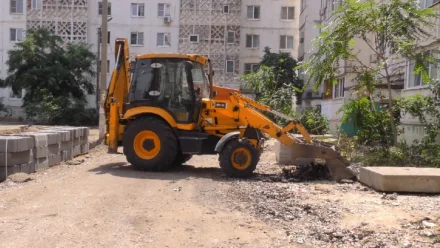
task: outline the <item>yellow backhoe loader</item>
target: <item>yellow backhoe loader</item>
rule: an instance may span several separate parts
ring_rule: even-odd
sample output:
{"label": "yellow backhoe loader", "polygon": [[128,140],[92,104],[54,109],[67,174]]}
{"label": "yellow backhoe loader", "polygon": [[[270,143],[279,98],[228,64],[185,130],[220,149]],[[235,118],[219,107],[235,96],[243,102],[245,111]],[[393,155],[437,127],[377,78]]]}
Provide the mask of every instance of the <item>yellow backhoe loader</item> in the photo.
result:
{"label": "yellow backhoe loader", "polygon": [[[353,172],[346,167],[350,165],[335,149],[312,141],[310,136],[303,126],[295,120],[291,120],[285,127],[280,127],[262,113],[269,112],[280,117],[291,118],[268,107],[242,95],[239,90],[230,89],[213,85],[213,68],[210,60],[203,56],[192,54],[179,54],[165,53],[137,55],[132,62],[129,54],[128,39],[118,38],[115,43],[115,66],[103,105],[106,118],[106,142],[110,152],[116,152],[121,145],[128,162],[138,170],[161,171],[186,162],[194,155],[218,154],[220,166],[227,176],[244,178],[251,176],[259,161],[262,151],[263,133],[292,148],[300,158],[318,158],[325,159],[332,177],[336,180],[354,177]],[[289,133],[295,127],[304,137],[303,142],[295,138]]]}

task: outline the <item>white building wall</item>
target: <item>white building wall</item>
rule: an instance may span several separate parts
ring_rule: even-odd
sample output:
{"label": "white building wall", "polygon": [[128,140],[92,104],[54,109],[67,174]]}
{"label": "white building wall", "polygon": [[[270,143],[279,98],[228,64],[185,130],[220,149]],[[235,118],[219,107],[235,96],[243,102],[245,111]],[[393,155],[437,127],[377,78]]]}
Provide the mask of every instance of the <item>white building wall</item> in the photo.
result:
{"label": "white building wall", "polygon": [[[8,59],[8,51],[14,48],[16,42],[10,40],[10,29],[14,28],[26,30],[26,15],[27,11],[25,6],[25,1],[23,1],[23,14],[14,13],[10,13],[10,0],[2,0],[0,3],[0,78],[5,79],[7,76],[7,71],[8,69],[6,63]],[[22,100],[20,99],[10,97],[10,92],[11,92],[9,88],[0,88],[0,97],[5,105],[9,106],[12,111],[13,116],[11,117],[15,118],[22,113],[21,109],[19,108],[22,104]]]}
{"label": "white building wall", "polygon": [[[108,31],[110,31],[110,41],[108,45],[107,56],[110,63],[109,73],[107,75],[107,86],[111,78],[111,73],[115,66],[115,38],[127,38],[130,43],[131,32],[143,32],[144,38],[143,45],[130,45],[130,55],[133,56],[139,54],[149,53],[178,52],[179,16],[179,3],[172,0],[137,0],[136,3],[143,3],[145,12],[143,17],[133,17],[131,14],[131,1],[126,1],[114,0],[109,2],[111,5],[111,20],[108,24]],[[97,53],[98,37],[98,30],[101,26],[102,21],[102,17],[98,12],[98,5],[100,1],[96,0],[88,0],[88,42],[91,46],[92,51]],[[170,6],[171,23],[164,23],[164,18],[158,16],[159,3],[172,5]],[[170,33],[170,38],[171,46],[167,47],[157,47],[157,32],[166,33]],[[95,106],[95,96],[90,96],[88,99],[90,106]]]}
{"label": "white building wall", "polygon": [[[293,49],[281,50],[281,51],[291,53],[296,60],[298,56],[299,34],[300,10],[300,0],[242,0],[241,30],[240,47],[240,74],[244,74],[244,64],[249,63],[259,63],[261,60],[264,53],[263,51],[266,46],[270,47],[272,52],[280,52],[280,35],[287,35],[294,37]],[[247,7],[253,5],[260,6],[261,13],[259,20],[249,20],[247,17]],[[281,7],[295,7],[294,20],[281,20]],[[246,37],[248,34],[259,35],[260,37],[258,48],[246,48]]]}

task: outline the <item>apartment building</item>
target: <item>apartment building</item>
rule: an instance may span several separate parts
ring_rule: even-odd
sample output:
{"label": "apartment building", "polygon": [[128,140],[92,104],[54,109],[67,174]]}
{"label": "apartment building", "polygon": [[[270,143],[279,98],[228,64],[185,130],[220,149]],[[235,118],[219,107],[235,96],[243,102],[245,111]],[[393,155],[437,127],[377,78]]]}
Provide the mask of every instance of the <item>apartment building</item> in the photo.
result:
{"label": "apartment building", "polygon": [[[299,32],[300,0],[141,0],[126,1],[109,0],[108,12],[109,16],[108,29],[108,72],[107,81],[110,81],[110,72],[114,65],[114,38],[125,37],[129,38],[131,55],[142,53],[161,52],[198,53],[209,57],[213,63],[216,84],[234,88],[241,88],[239,76],[256,70],[263,54],[264,47],[269,46],[273,52],[283,51],[291,53],[294,58],[298,56]],[[27,28],[42,26],[46,27],[62,37],[65,42],[82,42],[91,45],[91,50],[99,54],[101,41],[102,2],[98,0],[2,0],[0,4],[2,13],[0,17],[2,40],[0,47],[2,62],[0,69],[0,77],[7,77],[5,65],[7,58],[7,51],[13,48],[15,42],[22,40]],[[2,100],[6,105],[19,107],[22,103],[21,97],[10,95],[8,89],[0,89],[0,94],[6,99]],[[88,96],[89,106],[93,108],[96,104],[96,96]]]}
{"label": "apartment building", "polygon": [[[0,1],[0,77],[4,79],[7,75],[7,67],[5,64],[8,59],[8,51],[14,48],[16,42],[22,41],[24,36],[24,32],[26,28],[26,19],[27,9],[23,1]],[[23,91],[21,95],[14,95],[11,90],[7,88],[8,89],[0,89],[0,98],[4,104],[9,106],[15,116],[23,114],[20,107],[22,104],[22,97],[24,93]]]}
{"label": "apartment building", "polygon": [[[404,88],[401,92],[401,97],[409,97],[417,94],[430,95],[431,93],[427,85],[424,84],[420,76],[413,73],[414,67],[414,61],[407,61],[407,66],[404,79],[405,81]],[[401,119],[401,126],[403,133],[398,138],[399,141],[405,140],[406,142],[410,143],[417,139],[420,141],[425,134],[424,126],[420,125],[419,121],[412,116],[408,114]],[[433,35],[433,39],[426,40],[420,45],[426,48],[425,52],[429,52],[431,50],[440,50],[440,43],[438,42],[440,38],[440,20],[437,20],[436,29],[427,30]],[[440,11],[440,0],[421,0],[420,4],[422,8],[435,8],[438,14]],[[433,79],[440,80],[440,68],[431,64],[429,67],[429,76]]]}
{"label": "apartment building", "polygon": [[180,0],[180,14],[179,53],[195,53],[204,55],[209,57],[212,61],[216,84],[232,88],[239,88],[239,58],[241,30],[240,27],[241,10],[242,0],[231,1],[209,0]]}
{"label": "apartment building", "polygon": [[[300,14],[299,19],[300,20],[299,31],[298,62],[308,61],[314,54],[312,41],[319,35],[320,31],[318,27],[321,22],[321,18],[319,8],[322,0],[301,0]],[[321,102],[323,98],[323,87],[322,85],[316,94],[313,89],[315,82],[311,81],[307,88],[305,92],[301,97],[301,104],[298,106],[297,111],[300,112],[305,109],[316,106],[321,106]],[[300,77],[304,82],[308,82],[309,78],[308,75],[304,74],[303,69],[298,72]]]}
{"label": "apartment building", "polygon": [[[341,125],[341,119],[342,113],[337,112],[348,100],[357,98],[352,89],[355,84],[355,74],[345,70],[350,61],[340,61],[341,67],[338,77],[338,82],[335,86],[327,82],[323,82],[317,93],[311,91],[316,82],[312,81],[309,87],[302,96],[302,102],[299,110],[319,105],[321,109],[321,113],[330,120],[330,132],[335,134],[341,129],[350,134],[354,134],[353,125],[347,124]],[[310,47],[312,40],[319,35],[320,31],[314,24],[310,25],[310,21],[314,21],[319,16],[320,23],[325,25],[331,21],[334,17],[332,13],[343,2],[340,0],[318,0],[317,4],[315,0],[306,1],[301,13],[301,22],[300,31],[301,37],[304,37],[304,43],[299,46],[299,60],[307,61],[314,52]],[[406,70],[399,73],[393,78],[392,94],[392,98],[401,97],[408,97],[418,93],[425,94],[429,94],[429,90],[421,81],[420,77],[414,75],[411,61],[399,61],[392,65],[390,69],[396,68],[402,66],[401,62],[406,63]],[[411,116],[407,115],[401,120],[404,133],[399,136],[399,140],[405,140],[411,143],[414,139],[422,137],[424,130],[418,121]],[[377,61],[375,56],[367,44],[357,40],[354,50],[358,55],[358,59],[364,64],[374,66]],[[419,5],[423,8],[432,7],[439,8],[438,0],[422,0]],[[438,49],[439,44],[435,40],[425,41],[425,46],[429,49]],[[430,67],[430,74],[432,78],[440,77],[440,72],[438,68]],[[378,85],[377,90],[382,92],[383,95],[388,96],[385,85]],[[380,104],[386,107],[388,99],[384,99]],[[432,30],[435,34],[437,39],[440,38],[438,30]],[[304,79],[307,80],[307,75],[303,75]],[[436,25],[440,28],[440,22]],[[315,7],[320,5],[320,9]],[[324,92],[329,92],[329,94],[324,94]]]}
{"label": "apartment building", "polygon": [[299,36],[300,14],[300,0],[242,0],[241,36],[240,39],[240,73],[245,74],[256,69],[263,55],[263,51],[266,46],[270,47],[272,52],[277,52],[281,51],[290,53],[296,60],[298,56],[298,48],[300,40]]}

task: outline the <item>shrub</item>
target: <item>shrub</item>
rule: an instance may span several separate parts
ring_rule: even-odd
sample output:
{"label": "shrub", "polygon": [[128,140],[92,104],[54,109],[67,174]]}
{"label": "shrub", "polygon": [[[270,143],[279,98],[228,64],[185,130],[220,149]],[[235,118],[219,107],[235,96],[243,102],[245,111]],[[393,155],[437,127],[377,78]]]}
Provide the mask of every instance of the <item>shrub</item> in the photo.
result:
{"label": "shrub", "polygon": [[317,107],[312,107],[314,108],[307,109],[303,111],[299,119],[299,122],[306,128],[309,133],[317,135],[322,135],[328,133],[329,129],[329,122],[327,118],[322,115],[320,111]]}

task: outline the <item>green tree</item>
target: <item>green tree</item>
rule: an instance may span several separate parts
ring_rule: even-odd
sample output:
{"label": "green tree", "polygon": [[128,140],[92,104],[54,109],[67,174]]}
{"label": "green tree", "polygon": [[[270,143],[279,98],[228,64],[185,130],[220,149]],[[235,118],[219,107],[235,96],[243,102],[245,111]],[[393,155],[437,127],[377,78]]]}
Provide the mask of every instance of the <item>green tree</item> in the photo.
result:
{"label": "green tree", "polygon": [[296,73],[295,69],[298,65],[297,61],[293,58],[291,54],[286,52],[272,53],[270,47],[264,47],[264,55],[261,62],[260,61],[260,66],[266,66],[271,68],[275,76],[275,83],[274,87],[278,89],[283,87],[286,85],[294,86],[295,88],[300,89],[303,87],[303,82]]}
{"label": "green tree", "polygon": [[[420,9],[417,0],[409,0],[405,1],[397,0],[382,1],[378,3],[374,0],[359,1],[355,0],[346,0],[341,7],[334,12],[334,17],[328,25],[322,27],[322,31],[314,43],[315,52],[313,58],[301,66],[310,77],[306,85],[310,83],[310,79],[316,79],[315,91],[324,80],[330,80],[334,85],[340,68],[344,68],[346,72],[356,74],[357,92],[363,92],[372,99],[377,85],[382,84],[386,85],[388,104],[388,118],[393,136],[393,144],[397,144],[398,129],[395,118],[389,118],[394,115],[393,108],[392,86],[397,76],[404,71],[405,61],[415,61],[414,74],[420,74],[424,82],[430,82],[428,71],[428,64],[438,62],[432,54],[424,54],[420,52],[423,48],[419,41],[434,38],[428,31],[436,29],[434,20],[438,16],[432,8]],[[364,44],[377,59],[375,64],[365,63],[363,59],[358,56],[360,50],[356,48],[356,44]],[[373,111],[379,111],[373,106],[375,102],[371,101]],[[339,61],[347,61],[346,65],[341,65]]]}
{"label": "green tree", "polygon": [[95,60],[95,55],[83,44],[63,43],[61,37],[53,34],[45,28],[27,30],[25,39],[21,42],[17,43],[15,49],[8,51],[9,59],[6,63],[8,66],[8,76],[3,82],[3,86],[10,87],[16,93],[25,88],[25,93],[23,106],[29,119],[40,119],[46,123],[49,123],[63,115],[70,108],[79,104],[85,106],[87,94],[94,94],[94,87],[90,80],[95,74],[93,67]]}
{"label": "green tree", "polygon": [[[252,73],[242,76],[242,80],[246,86],[250,88],[254,92],[256,92],[256,100],[264,104],[269,106],[273,109],[281,112],[289,116],[293,116],[294,112],[292,108],[292,95],[296,92],[293,86],[286,84],[277,87],[276,75],[273,68],[265,66],[261,66],[257,72]],[[270,118],[275,121],[282,125],[287,122],[283,119],[279,118],[269,114]]]}

